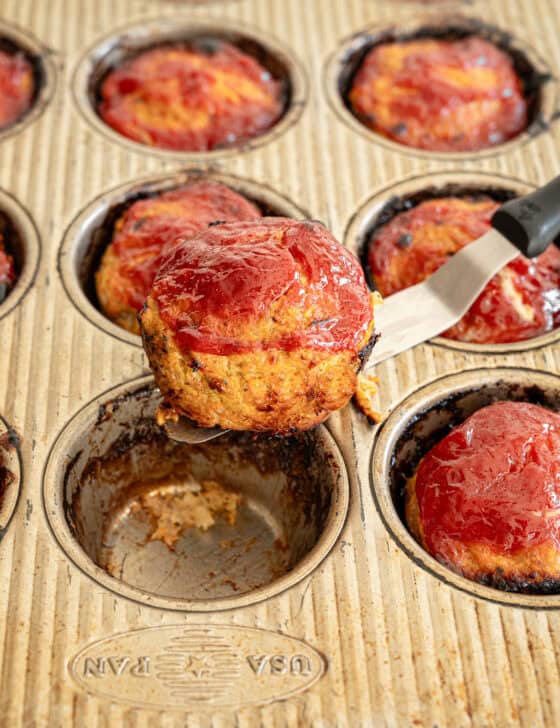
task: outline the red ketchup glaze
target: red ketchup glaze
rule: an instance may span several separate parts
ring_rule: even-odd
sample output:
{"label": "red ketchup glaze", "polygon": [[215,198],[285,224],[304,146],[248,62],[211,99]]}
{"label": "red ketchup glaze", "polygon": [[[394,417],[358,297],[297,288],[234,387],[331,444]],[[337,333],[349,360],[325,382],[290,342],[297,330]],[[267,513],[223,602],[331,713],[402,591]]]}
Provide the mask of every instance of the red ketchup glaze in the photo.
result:
{"label": "red ketchup glaze", "polygon": [[229,146],[251,138],[265,131],[278,121],[283,112],[282,87],[260,63],[231,44],[216,40],[193,42],[190,46],[169,45],[145,51],[109,73],[102,84],[99,112],[104,121],[120,133],[141,143],[162,148],[189,151],[203,151]]}
{"label": "red ketchup glaze", "polygon": [[454,41],[424,39],[378,44],[367,54],[354,79],[348,97],[351,107],[364,124],[381,134],[402,144],[422,149],[451,152],[484,149],[506,141],[522,132],[527,127],[527,105],[520,80],[508,55],[493,44],[476,36]]}
{"label": "red ketchup glaze", "polygon": [[416,489],[425,542],[430,552],[443,561],[453,562],[456,551],[453,542],[465,545],[483,544],[499,554],[511,554],[549,541],[560,549],[560,415],[538,406],[522,402],[501,402],[479,409],[462,424],[454,429],[425,456],[417,470]]}
{"label": "red ketchup glaze", "polygon": [[25,57],[20,53],[13,55],[0,51],[0,130],[17,121],[30,107],[33,99],[34,87],[34,80],[32,67]]}
{"label": "red ketchup glaze", "polygon": [[[363,344],[373,316],[371,300],[360,265],[354,256],[340,245],[320,223],[281,218],[264,218],[256,222],[226,224],[210,228],[197,236],[176,245],[164,255],[152,291],[164,322],[173,333],[176,344],[181,350],[223,355],[273,349],[289,351],[306,348],[335,352],[349,350],[357,352]],[[272,333],[270,337],[252,339],[246,334],[265,319],[276,302],[282,305],[282,311],[295,313],[296,322]]]}
{"label": "red ketchup glaze", "polygon": [[[492,215],[499,205],[488,198],[439,198],[421,203],[409,211],[400,213],[374,233],[369,243],[368,263],[375,285],[385,297],[425,279],[446,262],[449,256],[485,233],[489,228]],[[520,255],[492,279],[460,322],[443,334],[446,338],[475,343],[507,343],[529,339],[552,330],[560,325],[560,250],[552,244],[540,257],[530,260]]]}
{"label": "red ketchup glaze", "polygon": [[2,240],[2,236],[0,234],[0,303],[2,302],[5,296],[12,286],[15,281],[15,271],[13,259],[5,250]]}
{"label": "red ketchup glaze", "polygon": [[127,303],[138,311],[143,306],[159,266],[159,257],[166,244],[171,244],[178,236],[189,237],[215,221],[251,220],[261,217],[261,212],[253,203],[223,184],[209,180],[194,183],[156,196],[135,202],[127,209],[113,238],[113,249],[120,262],[119,274],[131,283],[127,288]]}

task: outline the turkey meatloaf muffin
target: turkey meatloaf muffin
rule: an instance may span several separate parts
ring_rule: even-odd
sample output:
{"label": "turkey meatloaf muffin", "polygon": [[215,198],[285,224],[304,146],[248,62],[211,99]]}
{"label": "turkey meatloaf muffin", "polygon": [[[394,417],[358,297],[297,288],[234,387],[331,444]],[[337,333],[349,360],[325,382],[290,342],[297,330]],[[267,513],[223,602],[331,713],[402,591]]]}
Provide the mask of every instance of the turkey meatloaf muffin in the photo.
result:
{"label": "turkey meatloaf muffin", "polygon": [[19,120],[29,109],[32,103],[35,91],[35,85],[34,72],[31,64],[25,57],[23,53],[10,53],[0,50],[0,130],[7,128]]}
{"label": "turkey meatloaf muffin", "polygon": [[175,44],[156,47],[140,53],[109,72],[100,85],[98,113],[105,122],[119,133],[137,142],[154,147],[184,151],[206,151],[238,144],[261,134],[274,125],[285,111],[283,85],[254,58],[230,43],[215,39],[199,39],[183,45]]}
{"label": "turkey meatloaf muffin", "polygon": [[528,111],[521,81],[508,54],[484,39],[473,36],[458,40],[445,40],[429,38],[381,43],[368,52],[355,75],[346,99],[354,114],[370,129],[403,145],[432,151],[459,152],[480,150],[505,142],[522,132],[527,127]]}
{"label": "turkey meatloaf muffin", "polygon": [[166,245],[171,245],[178,236],[186,238],[215,222],[246,220],[261,218],[261,212],[252,202],[223,184],[210,180],[201,180],[161,194],[136,201],[127,208],[115,225],[111,242],[105,251],[95,277],[96,292],[102,310],[109,319],[133,333],[140,333],[137,316],[145,301],[158,268],[160,256]]}
{"label": "turkey meatloaf muffin", "polygon": [[407,486],[406,519],[411,532],[429,553],[455,571],[473,580],[507,590],[545,592],[560,591],[560,414],[527,402],[500,402],[479,409],[463,423],[455,428],[425,455]]}
{"label": "turkey meatloaf muffin", "polygon": [[[482,195],[475,197],[443,197],[426,200],[408,210],[396,214],[391,220],[374,231],[368,243],[367,263],[373,284],[384,297],[420,282],[433,273],[457,251],[480,237],[490,229],[490,219],[500,205],[489,197]],[[535,259],[529,259],[521,255],[494,276],[460,321],[442,335],[446,338],[480,344],[499,344],[526,340],[550,331],[560,325],[560,250],[552,244],[545,252]]]}
{"label": "turkey meatloaf muffin", "polygon": [[259,221],[216,225],[173,247],[162,257],[161,266],[140,317],[144,345],[159,388],[171,409],[205,427],[285,433],[313,427],[347,403],[355,391],[358,372],[373,337],[373,302],[357,259],[334,239],[320,223],[279,218],[263,218]]}

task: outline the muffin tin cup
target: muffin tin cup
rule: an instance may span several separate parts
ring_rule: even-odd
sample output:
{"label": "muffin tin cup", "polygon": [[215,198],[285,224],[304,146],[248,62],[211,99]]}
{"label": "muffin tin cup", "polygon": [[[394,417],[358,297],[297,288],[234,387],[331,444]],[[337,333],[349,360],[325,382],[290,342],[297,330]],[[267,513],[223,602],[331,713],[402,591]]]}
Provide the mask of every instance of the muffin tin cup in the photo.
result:
{"label": "muffin tin cup", "polygon": [[[519,196],[526,194],[536,189],[534,185],[515,178],[482,172],[461,172],[450,171],[440,173],[415,176],[377,192],[362,204],[348,222],[345,229],[344,238],[345,245],[360,259],[368,277],[366,260],[368,239],[380,215],[397,201],[412,198],[428,199],[443,195],[464,194],[468,192],[488,194],[509,193]],[[494,344],[482,344],[459,341],[439,336],[428,342],[439,347],[480,355],[489,354],[494,355],[518,353],[555,344],[560,340],[560,327],[544,334],[522,341]]]}
{"label": "muffin tin cup", "polygon": [[396,406],[377,434],[372,454],[370,473],[372,494],[379,514],[392,539],[415,564],[443,582],[477,598],[502,605],[538,609],[560,609],[560,594],[553,595],[524,594],[504,591],[474,582],[457,574],[428,554],[409,532],[404,520],[404,489],[406,478],[411,476],[421,457],[453,427],[461,423],[476,410],[491,403],[504,400],[526,401],[560,411],[560,376],[537,370],[504,367],[476,369],[444,377],[419,389]]}
{"label": "muffin tin cup", "polygon": [[0,540],[4,536],[17,506],[20,493],[22,478],[22,467],[18,436],[5,420],[0,415]]}
{"label": "muffin tin cup", "polygon": [[[297,122],[307,101],[308,91],[307,77],[301,65],[290,50],[277,41],[245,25],[238,25],[220,20],[176,16],[168,19],[159,18],[124,27],[103,38],[90,47],[79,62],[74,73],[72,84],[75,101],[84,118],[91,126],[111,140],[125,146],[130,150],[154,155],[164,159],[180,159],[186,162],[194,162],[234,156],[259,147],[276,139]],[[164,43],[183,42],[203,36],[218,38],[251,51],[273,75],[285,81],[287,86],[287,96],[284,114],[275,125],[258,136],[231,146],[207,151],[185,151],[164,149],[139,143],[120,134],[102,120],[95,107],[97,87],[107,71],[139,52]]]}
{"label": "muffin tin cup", "polygon": [[[344,460],[330,432],[323,426],[287,439],[236,432],[210,443],[191,447],[169,442],[155,422],[155,411],[162,398],[151,377],[143,377],[110,390],[87,405],[69,422],[57,439],[48,458],[43,479],[43,498],[47,517],[57,541],[74,564],[103,587],[142,604],[169,610],[204,612],[242,607],[271,598],[305,578],[321,563],[335,543],[344,524],[349,502],[349,484]],[[215,481],[240,497],[234,524],[219,514],[208,531],[194,526],[180,531],[180,536],[153,537],[164,522],[153,514],[154,496],[159,503],[171,494],[175,497],[161,533],[169,534],[176,523],[185,522],[180,500],[187,491],[192,494],[192,477],[197,483]],[[162,463],[173,462],[174,484],[162,479]]]}
{"label": "muffin tin cup", "polygon": [[110,227],[114,224],[114,211],[141,197],[165,192],[198,180],[211,180],[222,183],[252,201],[266,214],[306,219],[310,215],[288,199],[262,183],[206,169],[190,168],[165,175],[152,176],[119,186],[99,196],[77,215],[66,231],[58,255],[58,267],[65,290],[76,308],[93,324],[108,334],[124,342],[138,347],[142,346],[140,337],[120,327],[103,314],[97,301],[94,282],[94,274],[100,262],[102,254],[109,242]]}
{"label": "muffin tin cup", "polygon": [[14,197],[0,188],[0,212],[6,215],[9,220],[14,232],[13,238],[8,241],[9,250],[16,262],[17,278],[14,286],[8,293],[6,297],[0,304],[0,321],[12,311],[22,300],[32,285],[36,276],[41,254],[41,247],[38,230],[29,214]]}
{"label": "muffin tin cup", "polygon": [[[558,115],[560,100],[558,82],[549,65],[532,47],[508,32],[477,19],[454,14],[439,15],[434,12],[415,15],[397,23],[388,25],[377,24],[347,38],[331,56],[326,64],[324,76],[325,91],[332,109],[342,122],[351,129],[370,141],[377,143],[394,152],[419,157],[425,160],[463,161],[481,159],[508,152],[530,141],[548,128]],[[350,83],[367,52],[377,44],[393,40],[402,40],[436,35],[444,38],[447,32],[452,37],[476,35],[497,45],[514,57],[514,61],[530,71],[531,79],[537,87],[530,105],[529,125],[525,132],[501,144],[476,151],[452,152],[419,149],[396,142],[368,128],[353,114],[346,101],[345,97]]]}
{"label": "muffin tin cup", "polygon": [[0,129],[0,143],[18,133],[38,118],[43,112],[49,103],[54,92],[56,74],[51,51],[43,45],[29,33],[13,25],[0,20],[0,48],[3,41],[11,48],[16,48],[22,51],[33,67],[36,89],[31,107],[17,120],[4,129]]}

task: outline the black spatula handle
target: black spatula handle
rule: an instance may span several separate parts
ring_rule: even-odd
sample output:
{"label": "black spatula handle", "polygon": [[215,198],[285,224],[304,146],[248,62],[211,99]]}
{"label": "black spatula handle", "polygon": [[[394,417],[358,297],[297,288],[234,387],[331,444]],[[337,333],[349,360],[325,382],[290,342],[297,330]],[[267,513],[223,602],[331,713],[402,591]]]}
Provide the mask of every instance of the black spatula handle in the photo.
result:
{"label": "black spatula handle", "polygon": [[560,234],[560,175],[536,191],[525,196],[510,201],[501,206],[492,217],[491,224],[526,256],[531,258],[540,255]]}

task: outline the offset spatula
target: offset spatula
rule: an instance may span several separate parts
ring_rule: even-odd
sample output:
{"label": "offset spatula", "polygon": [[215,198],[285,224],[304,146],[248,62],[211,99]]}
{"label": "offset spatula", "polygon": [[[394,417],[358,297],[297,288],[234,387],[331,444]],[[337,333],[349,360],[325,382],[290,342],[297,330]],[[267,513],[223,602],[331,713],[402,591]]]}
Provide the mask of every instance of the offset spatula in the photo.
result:
{"label": "offset spatula", "polygon": [[[491,220],[492,228],[480,238],[462,249],[425,281],[388,297],[375,311],[375,327],[381,334],[366,365],[366,369],[436,336],[451,327],[464,315],[493,276],[520,253],[528,257],[538,257],[560,234],[560,176],[535,192],[506,203],[495,212]],[[197,427],[195,423],[181,417],[178,422],[169,422],[165,428],[170,438],[192,444],[206,442],[227,432],[218,428],[209,429]]]}

